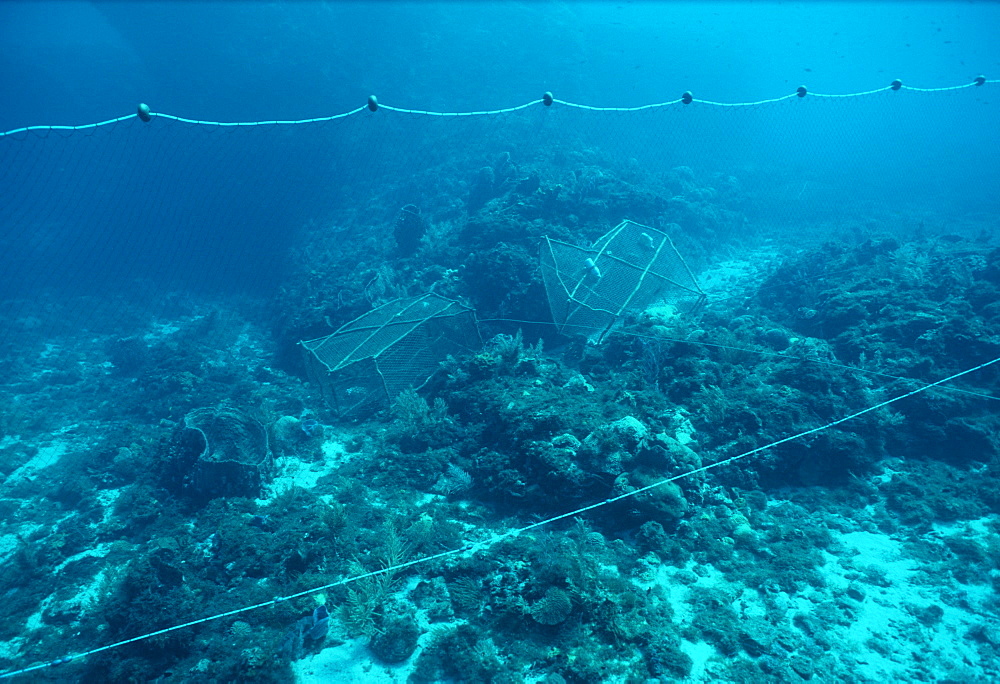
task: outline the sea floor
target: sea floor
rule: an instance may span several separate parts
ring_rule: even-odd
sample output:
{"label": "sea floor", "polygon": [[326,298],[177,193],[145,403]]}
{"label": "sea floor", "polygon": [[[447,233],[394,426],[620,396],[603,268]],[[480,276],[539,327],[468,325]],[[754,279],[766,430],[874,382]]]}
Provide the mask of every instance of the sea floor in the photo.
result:
{"label": "sea floor", "polygon": [[[668,356],[621,335],[599,350],[489,346],[473,359],[446,363],[439,382],[364,420],[339,421],[301,375],[275,366],[271,336],[249,317],[201,301],[185,312],[131,331],[44,334],[27,324],[8,341],[0,408],[0,593],[7,607],[0,635],[0,667],[6,671],[33,666],[223,612],[224,617],[25,675],[28,681],[288,681],[398,682],[411,681],[854,681],[986,682],[1000,680],[1000,486],[995,477],[997,435],[959,415],[942,427],[961,454],[953,457],[912,425],[914,412],[889,413],[825,442],[818,436],[529,530],[514,531],[790,435],[787,426],[815,427],[901,392],[834,370],[789,372],[774,349],[748,354],[751,325],[717,313],[686,329],[673,311],[656,310],[640,327],[672,345]],[[227,406],[263,427],[270,461],[256,494],[217,496],[198,480],[184,417],[205,406]],[[778,251],[765,244],[756,258],[734,259],[703,273],[709,295],[751,291],[773,274]],[[757,336],[792,348],[807,337],[747,310]],[[694,362],[731,373],[691,388],[684,403],[670,394],[669,383],[689,382]],[[927,410],[957,412],[995,400],[938,393]],[[818,329],[809,349],[821,360],[829,359]],[[298,597],[246,612],[239,609],[294,594]],[[752,385],[738,394],[724,376]]]}

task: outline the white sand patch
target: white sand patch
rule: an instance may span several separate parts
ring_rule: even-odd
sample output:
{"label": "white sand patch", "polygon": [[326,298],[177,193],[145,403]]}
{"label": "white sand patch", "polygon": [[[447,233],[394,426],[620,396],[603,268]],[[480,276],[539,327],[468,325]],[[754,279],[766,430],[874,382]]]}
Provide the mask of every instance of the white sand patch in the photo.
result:
{"label": "white sand patch", "polygon": [[319,480],[335,471],[351,458],[354,454],[348,453],[343,443],[336,439],[327,439],[320,446],[321,460],[308,462],[292,457],[285,457],[276,460],[277,474],[265,489],[266,497],[257,500],[258,504],[263,505],[280,493],[294,487],[310,490],[316,486]]}
{"label": "white sand patch", "polygon": [[[97,572],[91,580],[82,586],[73,597],[65,600],[56,600],[56,594],[51,594],[44,599],[39,606],[37,611],[27,618],[25,625],[25,632],[46,629],[47,626],[43,619],[43,613],[55,604],[77,613],[81,616],[85,614],[87,610],[97,605],[99,598],[99,593],[108,572],[106,568]],[[111,543],[104,543],[96,548],[82,552],[64,560],[55,570],[56,574],[72,561],[90,556],[99,557],[105,557],[111,548]]]}
{"label": "white sand patch", "polygon": [[321,446],[321,452],[326,463],[334,466],[342,464],[346,460],[347,454],[346,448],[344,444],[338,440],[334,439],[324,440]]}
{"label": "white sand patch", "polygon": [[709,665],[717,654],[715,647],[706,642],[693,642],[682,639],[679,645],[680,649],[692,659],[692,666],[687,681],[710,681],[714,679],[708,676]]}
{"label": "white sand patch", "polygon": [[292,664],[295,680],[300,684],[316,684],[334,682],[346,684],[382,684],[406,682],[413,670],[419,650],[403,663],[391,666],[374,662],[371,654],[362,640],[352,640],[340,645],[325,649],[316,654],[297,661]]}
{"label": "white sand patch", "polygon": [[658,325],[662,325],[680,316],[680,313],[674,305],[663,302],[650,305],[644,311],[645,316],[652,322]]}
{"label": "white sand patch", "polygon": [[11,483],[32,477],[40,471],[53,465],[68,451],[68,442],[58,440],[44,446],[39,447],[37,453],[8,477],[7,482]]}
{"label": "white sand patch", "polygon": [[364,645],[356,641],[350,641],[341,645],[325,649],[314,655],[308,656],[292,663],[292,667],[296,682],[303,684],[327,682],[341,682],[345,683],[364,682],[390,682],[405,681],[392,676],[391,670],[387,672],[375,667],[369,657]]}
{"label": "white sand patch", "polygon": [[105,490],[96,490],[95,497],[100,504],[102,509],[103,515],[102,519],[100,523],[96,522],[92,523],[92,527],[97,527],[102,524],[107,523],[114,513],[114,504],[120,496],[123,490],[121,489],[109,489]]}
{"label": "white sand patch", "polygon": [[[693,561],[688,561],[682,568],[663,563],[658,566],[651,580],[644,581],[635,578],[631,581],[642,590],[646,591],[656,584],[662,589],[671,607],[674,623],[681,626],[688,626],[694,617],[691,601],[693,587],[701,588],[736,587],[729,582],[724,574],[711,565],[700,565]],[[602,566],[608,570],[618,575],[617,566]],[[692,575],[698,577],[694,582],[690,579]],[[679,578],[682,572],[687,579]]]}
{"label": "white sand patch", "polygon": [[[351,639],[342,644],[324,649],[318,653],[292,663],[295,681],[302,684],[337,682],[346,684],[363,683],[381,684],[406,682],[414,670],[419,656],[434,638],[433,626],[429,620],[425,610],[417,610],[415,617],[421,631],[416,648],[407,660],[399,664],[389,665],[375,661],[363,638]],[[423,580],[419,577],[411,577],[398,592],[402,595],[411,593]],[[459,620],[452,624],[464,624],[466,621]]]}
{"label": "white sand patch", "polygon": [[737,284],[744,282],[746,278],[757,270],[752,262],[740,260],[732,260],[730,261],[722,262],[698,274],[697,279],[700,286],[708,294],[730,294]]}
{"label": "white sand patch", "polygon": [[26,638],[22,637],[16,637],[8,641],[0,641],[0,659],[15,660],[19,658],[22,649],[26,642]]}
{"label": "white sand patch", "polygon": [[758,590],[745,587],[741,593],[736,599],[733,604],[734,610],[741,619],[748,619],[757,618],[766,619],[769,613],[768,608]]}
{"label": "white sand patch", "polygon": [[266,489],[266,496],[257,503],[263,505],[280,493],[295,487],[303,488],[309,490],[314,488],[322,477],[331,473],[335,469],[325,462],[305,462],[292,458],[284,458],[278,464],[279,474],[275,476]]}
{"label": "white sand patch", "polygon": [[[941,582],[928,585],[920,582],[922,574],[917,561],[906,557],[903,543],[887,535],[870,532],[834,533],[846,552],[837,556],[825,553],[827,560],[823,570],[829,586],[834,589],[854,586],[863,594],[856,608],[856,619],[846,626],[836,629],[845,654],[853,650],[857,655],[856,675],[873,680],[908,679],[914,675],[913,667],[928,660],[967,666],[981,661],[981,655],[966,636],[972,626],[982,621],[975,613],[989,598],[990,591],[980,587],[967,587],[942,576]],[[919,620],[920,612],[928,609],[944,611],[939,620]],[[964,591],[967,601],[956,600],[955,593]],[[817,602],[829,596],[813,596]],[[964,609],[963,605],[971,605],[972,610]]]}
{"label": "white sand patch", "polygon": [[[43,527],[43,525],[31,522],[25,522],[18,526],[17,526],[15,534],[19,539],[24,540],[29,538],[37,531]],[[21,508],[30,507],[32,503],[31,499],[25,499],[22,503]]]}
{"label": "white sand patch", "polygon": [[842,543],[853,552],[857,563],[873,563],[885,568],[892,570],[894,574],[904,579],[912,573],[914,563],[909,560],[903,560],[901,552],[902,546],[901,542],[885,534],[875,533],[868,531],[856,531],[844,533],[835,534]]}
{"label": "white sand patch", "polygon": [[656,585],[661,587],[672,610],[674,622],[678,624],[689,624],[692,618],[692,612],[689,602],[691,590],[688,584],[678,580],[676,576],[681,569],[665,564],[659,564],[651,581],[643,581],[636,579],[632,580],[641,590],[645,591]]}
{"label": "white sand patch", "polygon": [[697,567],[699,578],[695,585],[701,587],[723,587],[731,585],[731,583],[724,572],[709,564],[699,564],[693,561],[689,561],[684,567],[694,572]]}
{"label": "white sand patch", "polygon": [[[151,326],[151,330],[143,335],[143,340],[147,342],[154,342],[172,335],[180,330],[180,327],[172,323],[154,322]],[[197,316],[192,320],[198,320],[205,317],[201,316]]]}
{"label": "white sand patch", "polygon": [[19,542],[19,537],[14,534],[4,534],[0,536],[0,563],[5,562],[9,556],[13,554],[17,547]]}
{"label": "white sand patch", "polygon": [[[691,624],[695,616],[692,603],[693,588],[732,586],[723,573],[710,565],[699,565],[693,561],[688,561],[682,568],[663,563],[658,566],[651,581],[632,580],[640,589],[647,590],[657,584],[664,593],[666,601],[670,604],[672,612],[672,620],[677,626],[685,627]],[[721,655],[713,644],[702,641],[694,642],[682,638],[679,643],[680,650],[689,656],[693,663],[686,682],[702,682],[719,681],[713,672],[713,665],[718,663]],[[694,573],[698,578],[691,582]],[[683,579],[678,576],[682,574],[686,575]],[[697,566],[699,573],[693,572]]]}
{"label": "white sand patch", "polygon": [[695,441],[696,430],[688,415],[686,415],[683,410],[679,409],[670,417],[670,422],[674,427],[674,438],[682,445],[688,445]]}
{"label": "white sand patch", "polygon": [[[39,359],[47,359],[57,353],[59,349],[58,345],[51,343],[44,343],[44,350],[39,353]],[[38,377],[37,373],[34,377]]]}
{"label": "white sand patch", "polygon": [[107,555],[111,548],[111,543],[105,542],[92,549],[88,549],[67,558],[60,563],[54,570],[57,573],[64,569],[68,564],[87,557],[95,557],[102,558]]}
{"label": "white sand patch", "polygon": [[90,582],[82,587],[78,593],[68,602],[72,605],[79,606],[81,613],[85,612],[97,606],[101,598],[100,591],[104,585],[104,581],[108,574],[108,568],[103,568],[96,573]]}
{"label": "white sand patch", "polygon": [[43,600],[38,610],[29,617],[26,622],[26,630],[31,631],[41,629],[45,626],[42,617],[43,610],[51,603],[52,599],[51,595]]}
{"label": "white sand patch", "polygon": [[992,534],[991,526],[996,523],[998,516],[991,515],[980,519],[949,523],[944,523],[936,522],[932,523],[933,530],[938,535],[943,537],[950,536],[960,536],[964,537],[977,538],[984,543],[989,535]]}

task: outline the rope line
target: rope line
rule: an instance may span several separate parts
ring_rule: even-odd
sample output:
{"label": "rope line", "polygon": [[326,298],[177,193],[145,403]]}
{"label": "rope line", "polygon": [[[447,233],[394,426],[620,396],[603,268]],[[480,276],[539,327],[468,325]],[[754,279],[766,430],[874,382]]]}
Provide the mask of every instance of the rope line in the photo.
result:
{"label": "rope line", "polygon": [[366,107],[362,106],[348,112],[328,116],[296,120],[283,120],[240,122],[220,122],[190,119],[162,113],[150,113],[150,116],[160,117],[190,124],[225,127],[285,125],[296,125],[325,122],[348,117],[363,111]]}
{"label": "rope line", "polygon": [[[857,93],[845,94],[808,93],[811,95],[822,98],[845,98],[871,95],[892,90],[892,86],[885,87]],[[900,89],[911,90],[922,92],[953,90],[966,87],[965,84],[960,86],[952,86],[935,89],[924,89],[906,86],[901,86]],[[966,84],[970,86],[975,84]]]}
{"label": "rope line", "polygon": [[520,105],[494,110],[475,111],[463,112],[441,112],[422,110],[418,110],[395,107],[387,105],[379,105],[380,109],[385,109],[396,112],[419,115],[447,117],[457,117],[478,116],[504,114],[525,109],[543,102],[542,98]]}
{"label": "rope line", "polygon": [[[769,99],[762,100],[754,102],[726,103],[707,100],[703,100],[692,98],[692,102],[696,102],[709,105],[723,107],[748,107],[779,102],[799,97],[796,92],[791,94]],[[864,95],[868,93],[852,93],[844,96],[851,97]]]}
{"label": "rope line", "polygon": [[597,112],[631,112],[658,108],[670,105],[674,105],[682,102],[681,98],[669,101],[630,107],[601,107],[575,103],[554,99],[553,102],[572,108]]}
{"label": "rope line", "polygon": [[666,478],[628,492],[552,517],[494,535],[489,540],[465,544],[460,547],[365,573],[351,576],[323,585],[271,600],[208,616],[141,635],[79,653],[63,656],[55,660],[0,674],[0,680],[54,666],[197,625],[244,613],[341,586],[364,579],[391,573],[444,558],[487,549],[502,541],[539,527],[572,517],[630,498],[672,482],[725,466],[775,447],[831,428],[956,379],[1000,362],[1000,357],[991,360],[889,399],[825,424],[781,439],[722,460]]}
{"label": "rope line", "polygon": [[14,135],[19,133],[39,130],[50,131],[76,131],[88,129],[92,129],[114,124],[119,122],[137,117],[137,114],[130,114],[96,123],[79,125],[38,125],[19,128],[0,133],[0,137]]}
{"label": "rope line", "polygon": [[[425,116],[450,117],[468,117],[506,114],[526,109],[539,104],[557,104],[576,109],[597,112],[633,112],[681,104],[696,103],[719,107],[754,107],[803,97],[806,93],[797,91],[786,95],[754,101],[729,103],[685,97],[662,102],[629,107],[600,107],[551,98],[540,98],[518,105],[499,109],[462,112],[448,112],[413,109],[377,104],[376,108],[401,113]],[[372,105],[363,105],[349,111],[328,116],[291,120],[270,120],[235,122],[225,122],[187,118],[164,113],[148,112],[144,115],[148,118],[158,117],[194,125],[226,127],[281,126],[321,123],[353,116],[367,109],[372,109]],[[867,96],[893,90],[906,90],[925,93],[952,91],[989,84],[1000,83],[998,79],[989,79],[981,76],[971,82],[957,85],[928,88],[904,85],[891,85],[871,90],[840,94],[808,92],[808,95],[823,98],[851,98]],[[33,131],[77,131],[102,127],[135,118],[142,118],[141,114],[130,114],[99,122],[79,125],[33,125],[0,132],[0,138]]]}

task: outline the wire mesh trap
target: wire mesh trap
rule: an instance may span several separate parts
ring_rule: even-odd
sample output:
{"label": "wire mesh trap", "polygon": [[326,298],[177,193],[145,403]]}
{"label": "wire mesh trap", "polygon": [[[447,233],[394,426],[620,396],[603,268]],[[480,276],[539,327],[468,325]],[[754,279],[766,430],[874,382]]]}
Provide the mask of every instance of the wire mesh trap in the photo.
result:
{"label": "wire mesh trap", "polygon": [[482,344],[474,309],[435,294],[428,294],[391,301],[345,324],[332,334],[300,343],[306,351],[306,361],[311,380],[320,387],[327,402],[340,416],[355,417],[364,411],[385,408],[403,390],[422,386],[448,355],[476,351]]}
{"label": "wire mesh trap", "polygon": [[693,311],[707,298],[686,263],[666,233],[626,219],[596,241],[592,248],[585,248],[546,237],[540,252],[540,262],[544,284],[555,324],[562,335],[584,334],[591,343],[599,343],[627,312],[638,313],[659,300],[677,307],[686,306]]}

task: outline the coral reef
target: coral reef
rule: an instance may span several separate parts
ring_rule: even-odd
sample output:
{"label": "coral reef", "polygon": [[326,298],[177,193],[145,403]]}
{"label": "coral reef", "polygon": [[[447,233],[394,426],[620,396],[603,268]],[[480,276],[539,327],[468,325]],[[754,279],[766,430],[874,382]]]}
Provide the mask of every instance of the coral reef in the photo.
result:
{"label": "coral reef", "polygon": [[[142,321],[100,334],[63,333],[4,350],[5,392],[0,398],[0,592],[5,601],[0,667],[10,668],[257,604],[265,606],[59,665],[59,676],[80,681],[291,681],[297,669],[346,652],[411,681],[673,681],[928,680],[939,676],[926,654],[953,663],[953,681],[985,681],[996,676],[1000,617],[982,596],[1000,589],[1000,488],[990,474],[1000,448],[1000,419],[984,389],[998,381],[996,366],[961,384],[937,388],[843,423],[839,419],[1000,354],[1000,249],[958,236],[862,238],[762,246],[743,235],[751,209],[747,184],[733,175],[679,167],[658,172],[585,148],[526,154],[481,140],[458,158],[429,153],[426,167],[388,184],[361,206],[343,207],[304,231],[279,295],[266,304],[179,297],[169,321]],[[307,377],[297,341],[322,335],[388,299],[430,291],[466,301],[478,311],[485,346],[447,358],[428,382],[398,394],[387,409],[342,421]],[[543,234],[582,246],[625,217],[666,229],[712,295],[695,316],[658,305],[620,322],[599,347],[558,335],[552,327],[535,255]],[[585,511],[537,528],[532,523],[585,507]],[[825,426],[808,436],[754,452],[764,445]],[[707,471],[709,465],[749,452],[754,455]],[[891,623],[880,622],[884,605],[898,608]]]}

